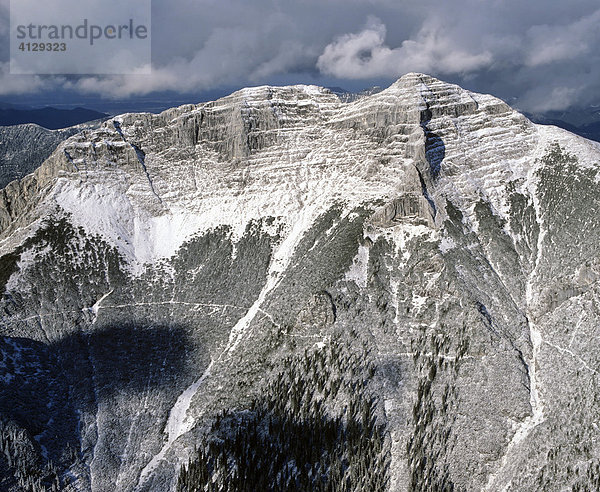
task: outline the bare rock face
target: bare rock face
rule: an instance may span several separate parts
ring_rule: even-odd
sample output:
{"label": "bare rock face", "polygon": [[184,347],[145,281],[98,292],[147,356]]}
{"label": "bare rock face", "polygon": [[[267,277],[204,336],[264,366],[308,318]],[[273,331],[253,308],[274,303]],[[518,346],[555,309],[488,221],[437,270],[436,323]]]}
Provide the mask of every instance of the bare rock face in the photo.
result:
{"label": "bare rock face", "polygon": [[535,125],[495,97],[473,93],[422,74],[407,74],[387,89],[345,104],[327,89],[310,86],[250,88],[211,103],[176,107],[160,114],[126,114],[68,138],[36,171],[0,191],[0,284],[3,293],[0,356],[0,436],[6,459],[0,454],[1,483],[8,490],[20,490],[26,482],[49,489],[55,481],[65,490],[190,490],[213,483],[225,490],[238,490],[242,479],[258,490],[313,490],[348,482],[353,490],[595,490],[599,484],[600,451],[597,445],[599,283],[600,146],[556,128]]}
{"label": "bare rock face", "polygon": [[400,197],[394,199],[384,206],[376,210],[371,217],[371,221],[375,226],[384,227],[392,227],[402,222],[414,221],[416,224],[421,223],[425,225],[433,226],[433,212],[428,201],[422,194],[412,193],[405,193]]}

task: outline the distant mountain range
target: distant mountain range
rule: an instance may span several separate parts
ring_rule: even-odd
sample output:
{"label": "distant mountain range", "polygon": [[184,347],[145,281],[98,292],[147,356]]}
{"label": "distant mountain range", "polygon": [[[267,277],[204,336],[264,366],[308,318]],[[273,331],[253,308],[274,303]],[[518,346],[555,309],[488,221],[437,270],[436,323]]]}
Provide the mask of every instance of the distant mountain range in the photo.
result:
{"label": "distant mountain range", "polygon": [[0,103],[0,126],[9,126],[21,124],[34,123],[50,130],[65,128],[91,121],[107,118],[110,115],[93,110],[79,107],[72,109],[59,109],[51,107],[37,108],[32,108],[20,105],[14,105],[6,103]]}
{"label": "distant mountain range", "polygon": [[552,113],[544,114],[533,114],[525,113],[526,116],[532,121],[539,124],[553,125],[559,127],[586,138],[600,142],[600,113],[597,114],[597,120],[581,124],[574,124],[568,121],[569,118],[562,119],[555,117]]}

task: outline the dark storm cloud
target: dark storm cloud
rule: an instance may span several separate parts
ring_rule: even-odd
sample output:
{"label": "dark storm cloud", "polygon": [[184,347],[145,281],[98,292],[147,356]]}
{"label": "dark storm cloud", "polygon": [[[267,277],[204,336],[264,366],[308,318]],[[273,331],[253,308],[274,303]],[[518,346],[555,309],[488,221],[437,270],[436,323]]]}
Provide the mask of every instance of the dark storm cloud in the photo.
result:
{"label": "dark storm cloud", "polygon": [[[35,91],[54,86],[67,87],[79,92],[116,96],[138,95],[161,90],[196,92],[221,86],[270,83],[285,74],[314,75],[315,79],[364,80],[365,86],[375,79],[394,79],[409,71],[420,71],[461,83],[480,91],[491,92],[506,98],[516,97],[518,106],[527,110],[560,109],[597,102],[600,89],[600,8],[598,1],[504,0],[460,0],[449,2],[432,1],[344,0],[255,1],[239,0],[153,0],[153,74],[148,76],[60,78],[12,77],[7,75],[7,53],[0,65],[0,94]],[[0,0],[0,39],[6,44],[8,35],[8,0]]]}

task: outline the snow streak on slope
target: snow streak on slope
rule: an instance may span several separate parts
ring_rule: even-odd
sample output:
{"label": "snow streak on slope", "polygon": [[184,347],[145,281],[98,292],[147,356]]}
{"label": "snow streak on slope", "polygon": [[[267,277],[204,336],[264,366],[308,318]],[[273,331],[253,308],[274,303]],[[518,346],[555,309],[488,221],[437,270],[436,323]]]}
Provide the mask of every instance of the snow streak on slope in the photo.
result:
{"label": "snow streak on slope", "polygon": [[257,314],[262,311],[261,307],[270,292],[274,290],[280,282],[292,258],[294,252],[303,234],[315,220],[320,210],[318,205],[304,210],[287,236],[274,253],[265,284],[256,300],[247,312],[236,324],[231,330],[227,344],[216,359],[212,360],[202,375],[181,394],[170,411],[166,426],[167,440],[160,452],[154,456],[140,473],[139,485],[142,485],[149,476],[156,468],[171,446],[178,438],[191,430],[195,424],[195,420],[187,414],[193,398],[206,379],[210,377],[215,367],[225,362],[231,353],[235,351],[246,335],[251,324]]}
{"label": "snow streak on slope", "polygon": [[182,244],[201,228],[200,218],[186,211],[175,208],[155,216],[147,211],[128,196],[128,189],[119,184],[112,185],[77,183],[60,178],[54,189],[54,200],[71,218],[75,225],[83,227],[89,234],[101,236],[117,247],[124,256],[134,272],[139,272],[144,264],[152,263],[159,259],[173,256]]}
{"label": "snow streak on slope", "polygon": [[[526,303],[529,314],[528,321],[532,346],[532,357],[527,366],[529,379],[530,402],[531,414],[518,427],[507,447],[497,470],[489,475],[484,491],[497,491],[497,482],[507,482],[506,489],[510,486],[510,480],[503,476],[509,466],[515,464],[511,460],[514,456],[516,450],[520,444],[524,442],[533,430],[544,421],[544,404],[541,394],[541,382],[538,373],[539,356],[543,342],[542,334],[536,325],[531,314],[537,301],[534,294],[536,277],[542,255],[546,231],[542,218],[537,189],[536,166],[532,166],[528,173],[523,190],[531,197],[539,230],[536,247],[536,256],[533,268],[527,280],[526,289]],[[535,154],[540,157],[547,147],[547,142],[542,139]]]}

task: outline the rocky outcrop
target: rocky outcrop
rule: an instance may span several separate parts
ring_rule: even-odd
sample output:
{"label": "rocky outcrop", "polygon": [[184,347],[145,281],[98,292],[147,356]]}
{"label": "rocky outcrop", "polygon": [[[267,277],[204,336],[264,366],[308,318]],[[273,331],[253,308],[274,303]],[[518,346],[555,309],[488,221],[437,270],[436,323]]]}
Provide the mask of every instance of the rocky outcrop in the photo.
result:
{"label": "rocky outcrop", "polygon": [[422,223],[433,227],[433,217],[432,210],[429,203],[422,194],[408,193],[396,198],[374,212],[371,218],[372,224],[379,227],[393,227],[404,221],[411,222],[417,224]]}

